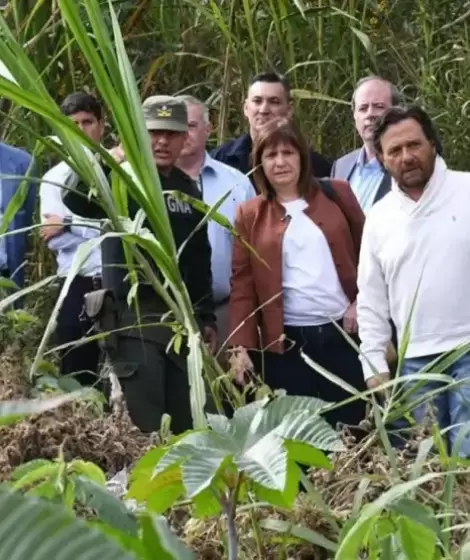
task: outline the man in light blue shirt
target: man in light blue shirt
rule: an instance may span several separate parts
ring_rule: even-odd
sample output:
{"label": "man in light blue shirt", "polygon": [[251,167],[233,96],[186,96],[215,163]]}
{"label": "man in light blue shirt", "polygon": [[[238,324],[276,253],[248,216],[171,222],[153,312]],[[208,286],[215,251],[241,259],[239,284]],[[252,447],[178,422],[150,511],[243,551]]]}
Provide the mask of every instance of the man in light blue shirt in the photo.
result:
{"label": "man in light blue shirt", "polygon": [[377,160],[373,143],[373,131],[376,120],[389,108],[400,103],[400,94],[394,85],[378,76],[369,76],[359,80],[354,90],[352,101],[353,112],[356,129],[363,143],[362,148],[349,152],[334,162],[331,174],[332,178],[341,179],[349,181],[362,209],[366,213],[371,206],[389,192],[391,184],[390,176],[381,166]]}
{"label": "man in light blue shirt", "polygon": [[[177,98],[186,103],[188,111],[188,138],[181,154],[177,162],[178,167],[197,182],[201,190],[204,202],[211,206],[215,205],[226,193],[231,192],[218,209],[218,213],[226,217],[233,226],[237,209],[240,204],[257,195],[250,180],[238,170],[212,158],[206,150],[206,145],[211,129],[208,109],[203,102],[192,96],[184,95]],[[208,234],[212,252],[212,269],[214,298],[218,325],[219,342],[223,344],[228,336],[228,303],[230,292],[230,281],[231,277],[233,240],[232,235],[228,230],[211,219],[208,225]]]}
{"label": "man in light blue shirt", "polygon": [[359,152],[353,171],[349,179],[350,184],[352,189],[355,194],[362,209],[365,212],[372,206],[376,199],[378,190],[384,179],[385,173],[376,157],[367,160],[367,154],[363,147]]}

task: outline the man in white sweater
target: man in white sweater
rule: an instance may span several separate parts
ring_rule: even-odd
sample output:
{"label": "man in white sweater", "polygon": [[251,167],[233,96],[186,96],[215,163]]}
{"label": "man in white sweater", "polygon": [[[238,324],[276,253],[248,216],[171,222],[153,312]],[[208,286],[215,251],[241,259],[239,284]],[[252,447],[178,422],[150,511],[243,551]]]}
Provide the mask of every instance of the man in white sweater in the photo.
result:
{"label": "man in white sweater", "polygon": [[[390,377],[385,354],[391,337],[390,318],[397,327],[398,340],[402,341],[406,324],[411,314],[410,338],[406,350],[402,376],[416,374],[443,355],[470,341],[470,304],[469,289],[470,267],[470,173],[449,170],[441,156],[441,147],[430,117],[421,108],[394,108],[388,110],[377,123],[374,136],[377,154],[382,164],[392,177],[391,191],[371,209],[366,219],[359,264],[357,310],[364,374],[369,388],[378,387]],[[441,429],[451,426],[449,440],[452,448],[463,423],[470,421],[470,353],[464,351],[462,356],[444,371],[461,384],[454,389],[438,393],[433,400]],[[417,422],[421,421],[428,408],[426,403],[415,408],[413,413]],[[413,394],[414,399],[439,387],[428,383]],[[470,456],[470,438],[466,437],[460,450],[460,455]]]}

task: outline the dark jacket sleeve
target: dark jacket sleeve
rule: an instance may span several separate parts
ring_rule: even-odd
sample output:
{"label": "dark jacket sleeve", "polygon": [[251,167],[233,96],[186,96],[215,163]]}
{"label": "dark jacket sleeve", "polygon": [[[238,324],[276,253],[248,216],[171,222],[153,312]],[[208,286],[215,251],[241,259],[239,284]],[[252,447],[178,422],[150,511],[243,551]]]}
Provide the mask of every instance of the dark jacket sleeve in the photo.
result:
{"label": "dark jacket sleeve", "polygon": [[200,227],[189,241],[185,250],[190,256],[190,260],[189,273],[192,277],[186,283],[189,295],[193,305],[195,315],[201,327],[209,326],[215,329],[216,325],[215,306],[214,307],[211,265],[211,248],[208,237],[208,232],[207,223],[204,226]]}

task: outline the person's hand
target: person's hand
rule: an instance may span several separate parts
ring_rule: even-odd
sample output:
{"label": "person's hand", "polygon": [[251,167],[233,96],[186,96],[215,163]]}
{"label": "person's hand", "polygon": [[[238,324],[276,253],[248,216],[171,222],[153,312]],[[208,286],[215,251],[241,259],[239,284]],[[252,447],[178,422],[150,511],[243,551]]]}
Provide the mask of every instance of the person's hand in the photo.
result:
{"label": "person's hand", "polygon": [[238,347],[231,350],[230,353],[231,355],[229,359],[230,369],[231,373],[234,375],[236,383],[241,386],[244,386],[246,383],[246,378],[245,376],[247,372],[253,372],[254,368],[253,364],[250,358],[246,349],[242,347]]}
{"label": "person's hand", "polygon": [[217,333],[212,327],[206,326],[203,330],[203,339],[212,355],[215,354],[217,347]]}
{"label": "person's hand", "polygon": [[357,309],[356,302],[353,302],[348,308],[343,318],[343,327],[346,332],[350,334],[355,334],[358,332],[357,315]]}
{"label": "person's hand", "polygon": [[366,380],[366,382],[368,389],[377,389],[390,380],[390,375],[387,371],[386,373],[381,373],[374,376]]}
{"label": "person's hand", "polygon": [[63,218],[57,215],[53,214],[44,214],[45,221],[43,223],[40,232],[41,237],[46,241],[49,241],[50,239],[59,235],[63,232],[64,228]]}
{"label": "person's hand", "polygon": [[114,158],[117,163],[122,163],[126,158],[126,156],[121,144],[118,145],[109,150],[109,154]]}

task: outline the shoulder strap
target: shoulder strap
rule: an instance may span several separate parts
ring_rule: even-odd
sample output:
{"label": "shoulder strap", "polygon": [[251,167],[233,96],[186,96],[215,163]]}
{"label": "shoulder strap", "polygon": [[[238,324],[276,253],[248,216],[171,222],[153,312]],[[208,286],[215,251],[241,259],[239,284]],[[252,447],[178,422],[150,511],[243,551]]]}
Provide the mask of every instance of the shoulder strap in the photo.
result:
{"label": "shoulder strap", "polygon": [[331,181],[329,178],[322,178],[318,179],[319,183],[324,194],[331,200],[336,203],[337,203],[337,196]]}
{"label": "shoulder strap", "polygon": [[349,229],[352,231],[349,214],[346,207],[343,203],[341,198],[336,191],[333,185],[334,181],[329,178],[321,178],[317,179],[319,183],[323,193],[333,202],[337,205],[343,214],[348,224]]}

